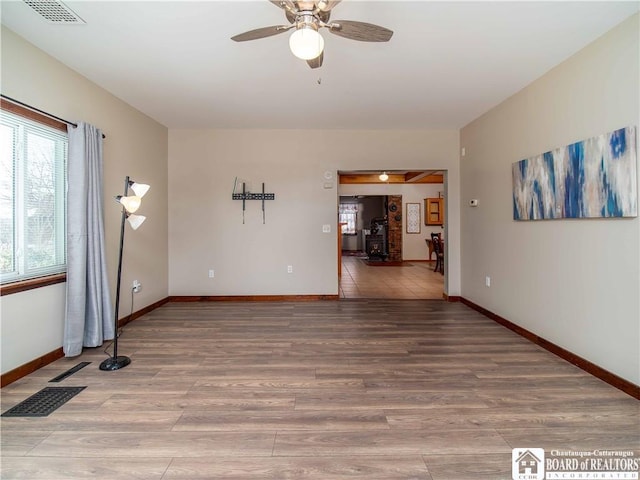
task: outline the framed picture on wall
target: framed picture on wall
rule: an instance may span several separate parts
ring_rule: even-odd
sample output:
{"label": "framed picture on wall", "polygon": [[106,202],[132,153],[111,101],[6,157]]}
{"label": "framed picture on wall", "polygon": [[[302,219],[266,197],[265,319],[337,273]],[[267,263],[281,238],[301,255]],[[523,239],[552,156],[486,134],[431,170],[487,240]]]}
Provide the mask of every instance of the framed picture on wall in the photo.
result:
{"label": "framed picture on wall", "polygon": [[421,207],[419,203],[406,203],[406,233],[411,234],[417,234],[421,233]]}

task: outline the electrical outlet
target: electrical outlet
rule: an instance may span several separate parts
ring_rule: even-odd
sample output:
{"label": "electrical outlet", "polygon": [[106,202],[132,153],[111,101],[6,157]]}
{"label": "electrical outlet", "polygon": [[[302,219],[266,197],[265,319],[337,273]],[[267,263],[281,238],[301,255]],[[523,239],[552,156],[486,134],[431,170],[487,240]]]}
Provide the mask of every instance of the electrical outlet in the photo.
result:
{"label": "electrical outlet", "polygon": [[138,280],[134,280],[132,284],[132,289],[134,293],[138,293],[141,289],[141,284]]}
{"label": "electrical outlet", "polygon": [[214,269],[209,269],[208,272],[208,278],[214,278],[215,274]]}
{"label": "electrical outlet", "polygon": [[292,272],[293,274],[293,269],[292,265],[288,265],[287,268],[287,273],[291,274]]}

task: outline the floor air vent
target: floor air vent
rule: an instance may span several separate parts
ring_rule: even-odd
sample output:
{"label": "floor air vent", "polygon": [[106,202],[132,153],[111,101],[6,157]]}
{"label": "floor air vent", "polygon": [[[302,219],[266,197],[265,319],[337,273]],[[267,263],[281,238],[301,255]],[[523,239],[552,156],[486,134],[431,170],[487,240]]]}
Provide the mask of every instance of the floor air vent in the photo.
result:
{"label": "floor air vent", "polygon": [[86,24],[86,22],[62,2],[57,0],[22,0],[50,23],[59,24]]}
{"label": "floor air vent", "polygon": [[55,382],[55,383],[59,382],[72,375],[91,363],[92,362],[80,362],[80,363],[63,373],[57,376],[49,381],[51,383]]}
{"label": "floor air vent", "polygon": [[47,416],[83,390],[87,387],[47,387],[36,393],[22,402],[2,414],[2,417],[42,417]]}

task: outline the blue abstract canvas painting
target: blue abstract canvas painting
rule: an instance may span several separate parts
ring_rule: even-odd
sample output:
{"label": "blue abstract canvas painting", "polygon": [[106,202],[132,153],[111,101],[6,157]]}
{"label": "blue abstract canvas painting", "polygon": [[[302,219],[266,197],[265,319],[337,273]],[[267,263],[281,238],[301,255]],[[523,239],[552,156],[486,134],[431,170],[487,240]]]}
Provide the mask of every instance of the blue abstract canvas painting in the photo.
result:
{"label": "blue abstract canvas painting", "polygon": [[512,167],[513,189],[513,215],[515,220],[528,220],[570,218],[637,217],[637,154],[636,127],[627,127],[566,146],[514,163]]}

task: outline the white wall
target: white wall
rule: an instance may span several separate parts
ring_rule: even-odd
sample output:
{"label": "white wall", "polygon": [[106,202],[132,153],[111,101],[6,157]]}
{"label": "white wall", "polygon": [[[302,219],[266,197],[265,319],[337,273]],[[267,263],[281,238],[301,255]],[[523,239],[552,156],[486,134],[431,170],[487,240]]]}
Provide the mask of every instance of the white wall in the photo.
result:
{"label": "white wall", "polygon": [[[449,171],[449,190],[451,199],[448,203],[451,257],[449,267],[449,293],[459,295],[459,156],[458,131],[229,130],[173,130],[169,131],[169,263],[171,295],[250,295],[337,294],[337,215],[338,193],[335,176],[338,170],[387,169],[441,169]],[[242,202],[230,200],[235,176],[252,182],[252,191],[258,191],[262,182],[266,182],[266,191],[276,195],[275,201],[266,201],[266,224],[262,224],[260,201],[248,201],[244,226],[242,222]],[[333,188],[324,189],[326,170],[334,173]],[[322,233],[322,224],[331,225],[331,234]],[[214,268],[215,278],[209,279],[206,272]],[[293,274],[287,274],[286,266],[293,265]]]}
{"label": "white wall", "polygon": [[[1,77],[3,94],[71,121],[83,120],[95,125],[105,133],[104,154],[105,228],[111,292],[114,299],[120,219],[120,210],[111,197],[122,193],[126,174],[138,181],[151,184],[152,188],[145,197],[140,213],[147,216],[147,222],[134,233],[128,228],[126,235],[123,274],[124,293],[121,299],[121,317],[126,316],[131,308],[130,295],[125,294],[133,279],[141,280],[144,289],[135,297],[134,309],[138,310],[166,297],[168,285],[167,244],[167,129],[139,112],[27,42],[2,26]],[[61,347],[64,317],[65,283],[1,297],[1,369],[3,373]]]}
{"label": "white wall", "polygon": [[[462,296],[636,384],[640,384],[640,223],[639,219],[602,219],[519,222],[512,221],[511,163],[540,153],[625,126],[639,125],[639,16],[635,15],[506,101],[465,127],[461,132],[461,146],[467,150],[461,161]],[[472,197],[480,200],[476,209],[465,206]],[[486,275],[492,278],[490,289],[484,286]]]}
{"label": "white wall", "polygon": [[[402,236],[403,260],[428,260],[428,249],[425,239],[430,238],[431,232],[444,234],[444,229],[439,226],[428,226],[424,224],[424,199],[433,197],[437,198],[440,192],[444,192],[444,184],[344,184],[339,186],[339,194],[347,196],[360,195],[402,195],[402,201],[403,229]],[[406,203],[420,203],[421,215],[421,232],[417,234],[410,234],[406,232]]]}

